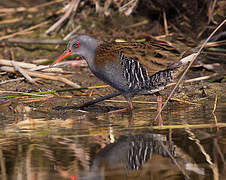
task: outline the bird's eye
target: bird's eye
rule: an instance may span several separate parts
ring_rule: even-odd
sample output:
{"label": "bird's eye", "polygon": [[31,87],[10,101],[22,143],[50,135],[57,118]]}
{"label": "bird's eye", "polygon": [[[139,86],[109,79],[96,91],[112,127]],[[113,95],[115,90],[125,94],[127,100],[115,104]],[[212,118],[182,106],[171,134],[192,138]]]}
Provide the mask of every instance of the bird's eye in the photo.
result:
{"label": "bird's eye", "polygon": [[76,42],[72,45],[77,48],[80,46],[80,43],[78,42]]}

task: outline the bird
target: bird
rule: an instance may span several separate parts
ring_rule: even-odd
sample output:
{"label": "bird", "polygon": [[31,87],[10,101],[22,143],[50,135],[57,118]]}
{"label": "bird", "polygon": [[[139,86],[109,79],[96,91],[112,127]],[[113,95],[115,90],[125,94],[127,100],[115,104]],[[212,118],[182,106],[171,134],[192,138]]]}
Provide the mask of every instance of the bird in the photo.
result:
{"label": "bird", "polygon": [[[101,80],[118,91],[117,95],[120,94],[124,96],[128,103],[128,108],[123,108],[127,111],[132,111],[133,109],[132,99],[135,95],[142,94],[152,94],[157,93],[162,90],[179,75],[188,63],[188,60],[178,60],[178,52],[165,42],[161,41],[153,42],[135,42],[101,42],[91,36],[85,35],[79,35],[68,42],[66,50],[64,52],[53,64],[57,63],[71,55],[76,55],[86,60],[89,68],[94,75]],[[175,54],[169,58],[169,54]]]}
{"label": "bird", "polygon": [[[143,134],[129,135],[124,135],[120,136],[115,142],[107,145],[96,154],[93,160],[92,164],[89,171],[98,174],[98,170],[103,169],[107,166],[112,168],[121,167],[125,167],[119,169],[126,170],[124,169],[131,170],[141,170],[145,163],[149,163],[156,155],[166,158],[170,158],[170,156],[174,157],[176,152],[176,147],[172,141],[168,141],[165,135],[148,133]],[[171,163],[173,161],[168,161]],[[166,161],[163,162],[166,163]],[[163,147],[164,144],[164,149]]]}

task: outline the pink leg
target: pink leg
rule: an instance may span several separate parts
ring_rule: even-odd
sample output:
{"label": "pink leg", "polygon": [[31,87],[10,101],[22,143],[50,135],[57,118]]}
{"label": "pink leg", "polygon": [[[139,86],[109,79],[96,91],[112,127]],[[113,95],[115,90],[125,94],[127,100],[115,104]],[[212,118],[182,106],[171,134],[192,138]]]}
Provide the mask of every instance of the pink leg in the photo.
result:
{"label": "pink leg", "polygon": [[128,107],[126,108],[121,109],[108,112],[108,113],[112,113],[110,114],[115,113],[126,113],[124,112],[132,113],[133,107],[132,101],[130,100],[128,100]]}
{"label": "pink leg", "polygon": [[[159,113],[162,107],[162,96],[157,96],[157,113]],[[158,116],[158,125],[161,126],[163,125],[163,122],[161,114]]]}

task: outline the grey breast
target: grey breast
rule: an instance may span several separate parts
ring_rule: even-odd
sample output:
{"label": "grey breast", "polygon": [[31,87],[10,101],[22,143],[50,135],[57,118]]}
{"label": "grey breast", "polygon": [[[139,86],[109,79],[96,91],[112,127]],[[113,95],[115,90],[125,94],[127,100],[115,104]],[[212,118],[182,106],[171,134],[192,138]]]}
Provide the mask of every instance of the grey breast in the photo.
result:
{"label": "grey breast", "polygon": [[119,63],[121,62],[119,58],[121,57],[117,55],[114,61],[110,61],[106,60],[105,62],[107,63],[103,63],[102,66],[98,67],[90,68],[93,73],[100,79],[106,83],[110,85],[114,88],[118,90],[123,94],[127,94],[125,93],[129,92],[129,86],[128,82],[124,76],[123,66]]}

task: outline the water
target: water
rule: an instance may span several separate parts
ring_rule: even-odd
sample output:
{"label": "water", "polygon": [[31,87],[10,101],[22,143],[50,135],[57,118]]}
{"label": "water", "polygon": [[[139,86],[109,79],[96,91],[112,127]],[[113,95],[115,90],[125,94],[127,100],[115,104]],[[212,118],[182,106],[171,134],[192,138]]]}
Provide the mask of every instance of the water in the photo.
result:
{"label": "water", "polygon": [[205,105],[178,105],[170,104],[163,114],[164,125],[162,128],[158,126],[150,126],[150,122],[155,118],[156,111],[151,109],[147,105],[136,109],[132,116],[124,114],[112,115],[92,112],[88,113],[80,112],[71,110],[66,112],[62,111],[33,111],[29,113],[17,113],[13,115],[5,111],[1,113],[2,120],[1,124],[0,149],[1,179],[94,179],[114,179],[118,180],[125,179],[150,179],[226,179],[225,153],[226,139],[226,117],[225,102],[219,102],[216,109],[215,116],[211,113],[213,108],[213,100]]}

